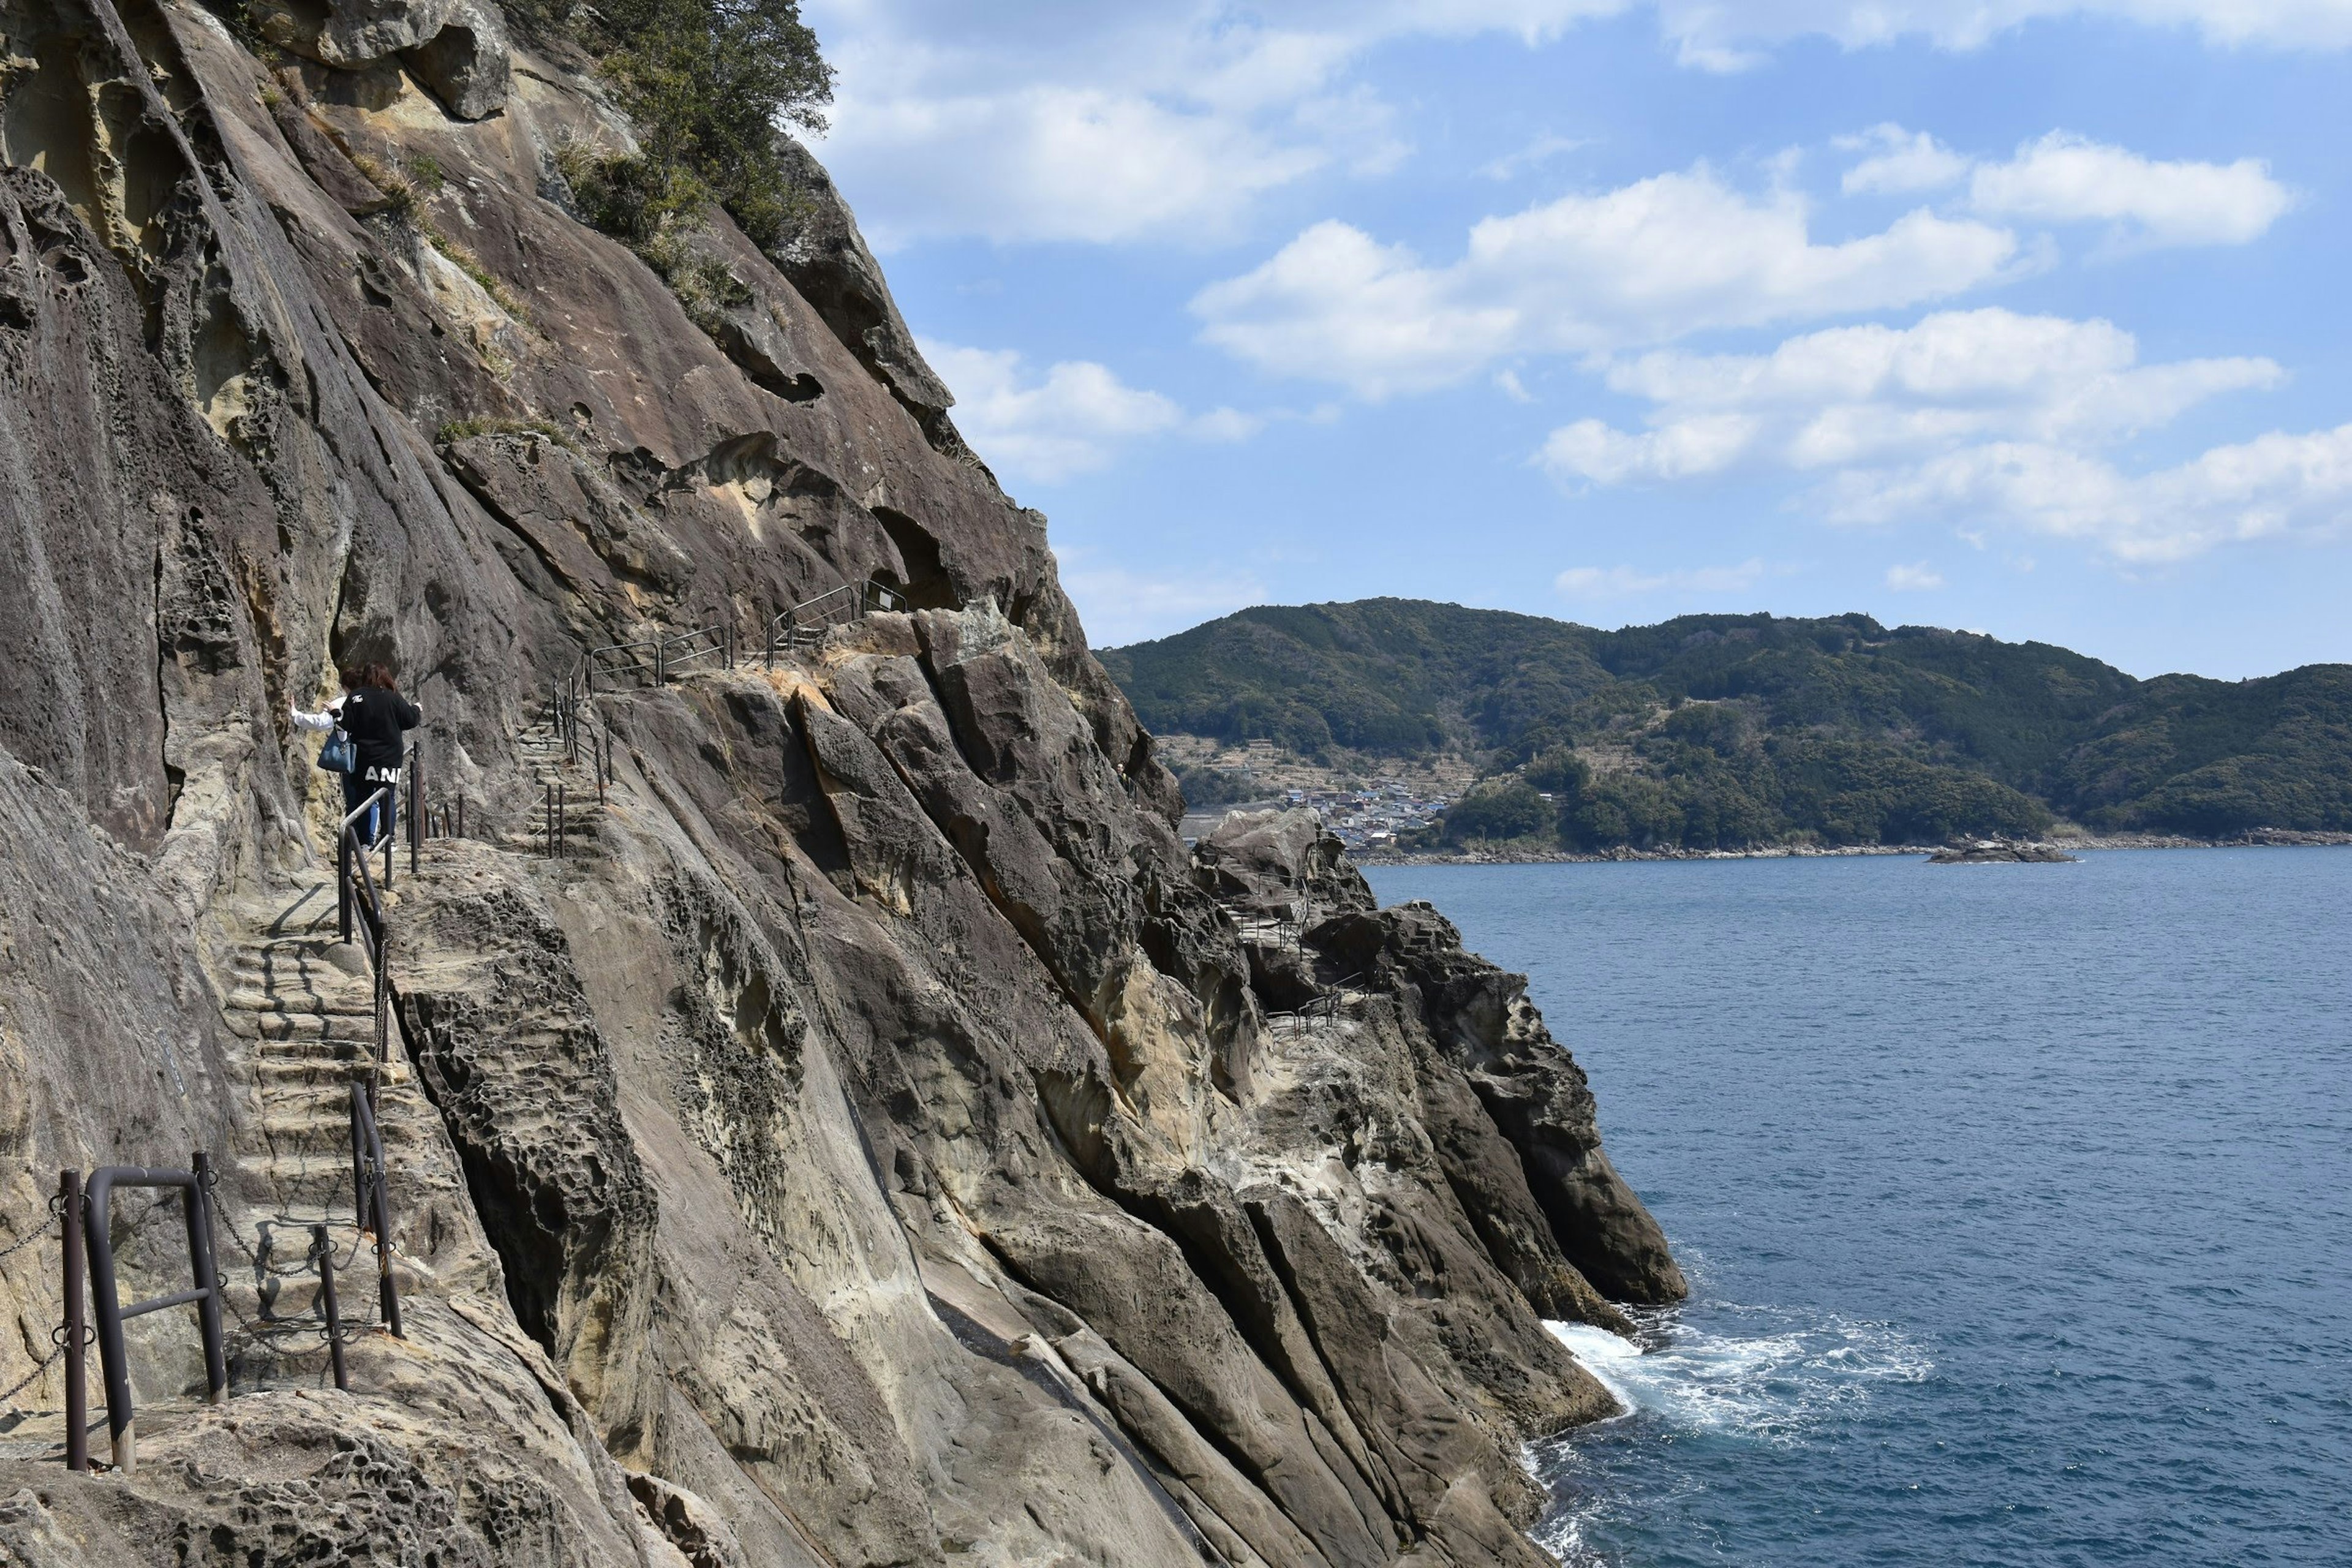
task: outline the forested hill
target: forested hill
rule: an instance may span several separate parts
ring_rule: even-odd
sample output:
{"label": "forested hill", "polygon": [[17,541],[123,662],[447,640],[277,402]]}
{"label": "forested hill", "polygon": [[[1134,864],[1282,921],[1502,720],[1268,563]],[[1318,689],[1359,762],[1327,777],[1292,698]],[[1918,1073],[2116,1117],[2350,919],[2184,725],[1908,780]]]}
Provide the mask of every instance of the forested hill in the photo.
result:
{"label": "forested hill", "polygon": [[1235,741],[1265,737],[1309,756],[1348,750],[1378,758],[1446,749],[1481,757],[1493,776],[1450,815],[1452,837],[1560,837],[1572,847],[1659,844],[1727,847],[1799,837],[1831,843],[1917,841],[1968,832],[2041,832],[2060,817],[2095,828],[2223,837],[2260,828],[2352,831],[2352,665],[2317,665],[2235,684],[2176,674],[2146,681],[2062,647],[1920,626],[1886,627],[1863,614],[1817,619],[1698,615],[1612,632],[1529,616],[1410,599],[1248,609],[1169,637],[1102,654],[1149,727]]}

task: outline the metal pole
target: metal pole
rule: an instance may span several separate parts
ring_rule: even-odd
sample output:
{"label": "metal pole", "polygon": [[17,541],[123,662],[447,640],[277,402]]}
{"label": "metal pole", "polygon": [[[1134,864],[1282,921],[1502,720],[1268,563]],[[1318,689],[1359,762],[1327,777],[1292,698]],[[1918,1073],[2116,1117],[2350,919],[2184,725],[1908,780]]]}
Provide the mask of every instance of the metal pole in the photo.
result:
{"label": "metal pole", "polygon": [[386,1327],[394,1338],[404,1337],[398,1292],[393,1271],[388,1201],[383,1153],[372,1096],[364,1107],[368,1167],[371,1173],[371,1205],[378,1260],[380,1310]]}
{"label": "metal pole", "polygon": [[84,1204],[84,1221],[102,1374],[108,1403],[108,1419],[115,1468],[127,1475],[135,1472],[135,1428],[120,1311],[120,1301],[108,1238],[101,1228],[107,1218],[96,1201]]}
{"label": "metal pole", "polygon": [[352,843],[350,832],[347,826],[338,836],[338,912],[339,940],[345,944],[352,941]]}
{"label": "metal pole", "polygon": [[556,852],[559,858],[565,858],[567,853],[568,816],[565,784],[560,779],[555,783],[556,816]]}
{"label": "metal pole", "polygon": [[212,1244],[211,1170],[207,1153],[198,1150],[191,1156],[194,1183],[185,1194],[184,1210],[194,1286],[206,1293],[197,1303],[200,1333],[205,1363],[209,1401],[215,1405],[226,1404],[228,1395],[221,1305],[221,1291]]}
{"label": "metal pole", "polygon": [[408,825],[409,848],[412,876],[418,874],[420,849],[423,832],[423,816],[425,805],[423,784],[423,748],[421,742],[411,748],[409,754],[410,772],[407,782],[409,788],[409,816]]}
{"label": "metal pole", "polygon": [[465,798],[461,793],[456,796],[456,837],[462,838],[466,837],[464,814],[465,810]]}
{"label": "metal pole", "polygon": [[331,1370],[337,1390],[349,1392],[350,1384],[346,1364],[334,1271],[333,1251],[326,1225],[312,1226],[314,1242],[313,1252],[318,1264],[320,1282],[320,1300],[326,1322]]}
{"label": "metal pole", "polygon": [[657,687],[666,683],[666,638],[657,633],[655,642],[655,665],[656,683]]}
{"label": "metal pole", "polygon": [[362,1076],[355,1075],[351,1080],[349,1118],[355,1227],[362,1231],[366,1229],[368,1207],[365,1166],[365,1145],[362,1132],[363,1085]]}
{"label": "metal pole", "polygon": [[80,1473],[89,1470],[87,1374],[85,1358],[85,1247],[82,1228],[82,1183],[78,1169],[60,1172],[60,1199],[63,1215],[63,1281],[64,1321],[62,1325],[67,1436],[67,1468]]}

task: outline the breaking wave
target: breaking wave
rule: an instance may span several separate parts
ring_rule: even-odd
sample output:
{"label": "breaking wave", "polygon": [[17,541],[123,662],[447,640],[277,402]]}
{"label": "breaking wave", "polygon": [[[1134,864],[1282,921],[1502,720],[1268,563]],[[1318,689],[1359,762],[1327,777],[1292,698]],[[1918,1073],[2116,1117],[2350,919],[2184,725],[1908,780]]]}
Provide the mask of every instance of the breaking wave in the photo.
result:
{"label": "breaking wave", "polygon": [[[1556,1500],[1535,1531],[1536,1539],[1572,1568],[1598,1567],[1608,1561],[1591,1545],[1599,1525],[1628,1508],[1655,1509],[1665,1498],[1627,1494],[1614,1459],[1629,1445],[1706,1441],[1785,1448],[1802,1446],[1818,1429],[1849,1423],[1877,1390],[1891,1384],[1917,1384],[1931,1375],[1935,1364],[1919,1347],[1892,1324],[1708,1302],[1700,1325],[1687,1308],[1639,1313],[1633,1340],[1589,1325],[1552,1321],[1546,1326],[1616,1398],[1624,1411],[1615,1419],[1530,1444],[1528,1458]],[[1705,1485],[1686,1472],[1665,1482],[1670,1493]]]}

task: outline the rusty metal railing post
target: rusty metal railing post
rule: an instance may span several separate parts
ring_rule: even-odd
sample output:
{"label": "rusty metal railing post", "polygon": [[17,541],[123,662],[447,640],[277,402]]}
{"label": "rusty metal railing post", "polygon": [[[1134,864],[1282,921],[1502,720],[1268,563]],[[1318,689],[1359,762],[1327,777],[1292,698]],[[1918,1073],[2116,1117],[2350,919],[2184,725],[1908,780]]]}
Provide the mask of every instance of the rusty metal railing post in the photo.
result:
{"label": "rusty metal railing post", "polygon": [[407,783],[409,800],[408,823],[409,856],[412,876],[418,875],[425,808],[423,747],[421,742],[410,748]]}
{"label": "rusty metal railing post", "polygon": [[337,886],[338,889],[338,921],[339,941],[348,944],[352,940],[352,879],[353,847],[352,837],[347,826],[339,834],[337,846],[338,857]]}
{"label": "rusty metal railing post", "polygon": [[[197,1305],[209,1394],[216,1404],[226,1395],[226,1357],[219,1316],[220,1287],[211,1254],[207,1197],[208,1164],[199,1152],[196,1169],[182,1172],[120,1166],[100,1167],[90,1177],[82,1215],[98,1342],[108,1401],[108,1417],[115,1468],[127,1476],[136,1471],[135,1416],[122,1325],[126,1319],[182,1305]],[[120,1300],[110,1228],[110,1202],[113,1187],[117,1185],[182,1189],[187,1223],[191,1274],[196,1288],[124,1307]]]}
{"label": "rusty metal railing post", "polygon": [[195,1285],[204,1294],[195,1304],[206,1368],[208,1399],[214,1405],[225,1404],[228,1394],[219,1279],[214,1248],[211,1191],[213,1177],[207,1153],[198,1150],[192,1154],[193,1184],[185,1194],[184,1215]]}
{"label": "rusty metal railing post", "polygon": [[66,1413],[66,1461],[68,1471],[86,1472],[89,1468],[85,1291],[86,1274],[81,1174],[77,1169],[60,1172],[64,1314],[59,1348],[63,1353]]}
{"label": "rusty metal railing post", "polygon": [[332,1376],[337,1390],[346,1392],[350,1390],[334,1269],[333,1250],[326,1224],[312,1226],[313,1246],[312,1254],[319,1269],[321,1309],[324,1316]]}
{"label": "rusty metal railing post", "polygon": [[559,859],[568,858],[568,805],[565,784],[560,778],[554,784],[555,796],[556,856]]}
{"label": "rusty metal railing post", "polygon": [[398,1291],[393,1270],[386,1173],[379,1127],[375,1119],[372,1083],[352,1079],[352,1119],[354,1171],[359,1184],[354,1195],[362,1230],[373,1230],[379,1278],[379,1307],[384,1325],[396,1339],[404,1336]]}

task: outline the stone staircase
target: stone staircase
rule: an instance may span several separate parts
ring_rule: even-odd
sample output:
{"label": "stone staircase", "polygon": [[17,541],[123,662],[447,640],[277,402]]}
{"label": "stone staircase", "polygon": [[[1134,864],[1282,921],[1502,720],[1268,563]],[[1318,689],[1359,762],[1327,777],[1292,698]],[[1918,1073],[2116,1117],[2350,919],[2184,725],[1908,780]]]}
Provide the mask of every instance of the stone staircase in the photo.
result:
{"label": "stone staircase", "polygon": [[509,847],[544,851],[547,814],[544,795],[549,786],[560,784],[564,791],[562,812],[562,834],[567,854],[592,852],[599,841],[604,811],[599,801],[593,767],[583,750],[577,761],[567,761],[565,745],[550,700],[534,721],[519,734],[515,744],[531,789],[525,818],[502,835],[499,841]]}
{"label": "stone staircase", "polygon": [[[337,942],[335,889],[322,881],[276,909],[252,910],[216,966],[235,1075],[250,1100],[221,1168],[216,1249],[227,1300],[233,1384],[320,1383],[328,1364],[312,1253],[314,1226],[324,1223],[334,1253],[346,1332],[363,1331],[376,1321],[377,1271],[373,1234],[356,1209],[350,1133],[351,1084],[376,1065],[373,975],[361,948]],[[396,1245],[403,1205],[402,1172],[417,1168],[436,1114],[411,1080],[395,1027],[390,1058],[377,1071],[376,1113],[389,1172]],[[394,1276],[405,1295],[425,1281],[422,1266],[402,1258]]]}

